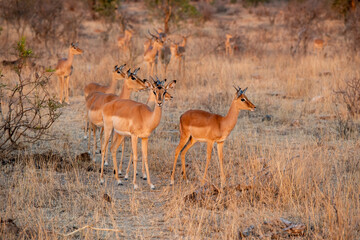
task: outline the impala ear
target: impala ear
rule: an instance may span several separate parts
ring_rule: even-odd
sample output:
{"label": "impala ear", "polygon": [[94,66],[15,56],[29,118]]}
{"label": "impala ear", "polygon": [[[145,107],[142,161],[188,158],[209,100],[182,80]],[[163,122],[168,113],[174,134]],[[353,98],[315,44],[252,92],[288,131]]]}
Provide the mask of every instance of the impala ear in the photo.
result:
{"label": "impala ear", "polygon": [[164,94],[165,100],[172,100],[173,99],[173,95],[172,97],[168,92],[165,92],[165,96]]}
{"label": "impala ear", "polygon": [[176,84],[176,80],[172,80],[172,81],[168,83],[165,87],[166,91],[168,89],[174,88]]}

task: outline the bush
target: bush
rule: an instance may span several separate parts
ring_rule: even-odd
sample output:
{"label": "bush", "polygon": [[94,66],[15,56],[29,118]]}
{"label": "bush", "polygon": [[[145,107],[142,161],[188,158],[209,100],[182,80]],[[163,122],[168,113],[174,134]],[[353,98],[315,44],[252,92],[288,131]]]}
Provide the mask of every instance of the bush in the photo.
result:
{"label": "bush", "polygon": [[[1,155],[7,155],[22,146],[28,143],[33,143],[44,139],[48,139],[47,131],[58,118],[60,114],[58,110],[60,106],[55,99],[47,91],[50,78],[46,73],[39,74],[35,74],[35,77],[25,78],[22,77],[22,69],[23,65],[18,65],[15,71],[17,75],[17,83],[13,88],[4,84],[0,84],[1,109],[0,114],[0,151]],[[33,54],[31,49],[27,49],[25,40],[23,37],[17,44],[17,50],[22,59],[26,59]],[[4,78],[1,73],[0,78]]]}

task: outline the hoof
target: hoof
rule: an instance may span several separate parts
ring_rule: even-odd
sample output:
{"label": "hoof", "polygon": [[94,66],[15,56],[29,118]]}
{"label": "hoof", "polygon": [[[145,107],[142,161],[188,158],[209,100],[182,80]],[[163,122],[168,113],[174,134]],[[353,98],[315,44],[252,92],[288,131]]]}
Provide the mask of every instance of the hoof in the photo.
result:
{"label": "hoof", "polygon": [[121,169],[120,171],[119,169],[118,175],[122,175]]}
{"label": "hoof", "polygon": [[143,175],[142,179],[145,180],[147,180],[147,176],[145,175]]}
{"label": "hoof", "polygon": [[174,180],[171,180],[170,182],[170,186],[174,185]]}
{"label": "hoof", "polygon": [[136,184],[134,184],[134,190],[137,190],[138,189],[138,185]]}
{"label": "hoof", "polygon": [[100,184],[103,185],[104,183],[104,179],[100,179]]}
{"label": "hoof", "polygon": [[104,166],[108,166],[109,165],[107,161],[104,163]]}
{"label": "hoof", "polygon": [[150,186],[151,190],[155,190],[155,187],[152,183]]}
{"label": "hoof", "polygon": [[87,139],[87,136],[84,136],[83,139]]}
{"label": "hoof", "polygon": [[126,180],[128,180],[128,175],[125,175],[124,180],[128,181]]}
{"label": "hoof", "polygon": [[118,179],[117,184],[118,185],[123,185],[123,184],[120,179],[119,181]]}

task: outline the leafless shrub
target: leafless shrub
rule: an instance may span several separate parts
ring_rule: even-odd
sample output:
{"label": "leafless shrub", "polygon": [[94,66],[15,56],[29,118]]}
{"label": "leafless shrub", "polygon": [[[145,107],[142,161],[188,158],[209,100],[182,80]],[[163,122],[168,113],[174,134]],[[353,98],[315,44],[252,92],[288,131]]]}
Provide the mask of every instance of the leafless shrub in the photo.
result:
{"label": "leafless shrub", "polygon": [[[18,78],[15,86],[11,87],[4,84],[0,85],[1,106],[0,123],[0,151],[4,156],[26,143],[32,143],[46,138],[48,130],[60,115],[58,111],[60,105],[56,102],[54,97],[50,95],[47,90],[50,77],[44,73],[40,75],[36,73],[34,79],[32,77],[24,79],[22,75],[22,68],[25,66],[21,64],[14,68]],[[18,42],[18,52],[24,59],[32,55],[32,50],[26,48],[24,38]]]}
{"label": "leafless shrub", "polygon": [[315,32],[318,33],[322,30],[317,27],[319,23],[322,19],[323,14],[326,8],[323,2],[319,1],[305,1],[303,2],[294,2],[290,3],[285,11],[284,19],[290,31],[291,36],[296,36],[297,41],[295,45],[291,47],[291,54],[294,55],[300,53],[306,54],[308,50],[307,49],[309,42],[312,38]]}
{"label": "leafless shrub", "polygon": [[347,107],[348,112],[351,117],[359,116],[360,114],[360,78],[353,78],[349,80],[348,79],[345,83],[345,87],[336,92],[341,95],[343,100]]}
{"label": "leafless shrub", "polygon": [[360,10],[358,7],[357,9],[350,13],[345,24],[345,37],[348,47],[348,49],[352,52],[358,52],[360,49],[359,43],[360,41]]}
{"label": "leafless shrub", "polygon": [[200,11],[201,17],[204,22],[212,20],[213,16],[215,12],[215,7],[206,2],[199,2],[197,6],[199,13]]}

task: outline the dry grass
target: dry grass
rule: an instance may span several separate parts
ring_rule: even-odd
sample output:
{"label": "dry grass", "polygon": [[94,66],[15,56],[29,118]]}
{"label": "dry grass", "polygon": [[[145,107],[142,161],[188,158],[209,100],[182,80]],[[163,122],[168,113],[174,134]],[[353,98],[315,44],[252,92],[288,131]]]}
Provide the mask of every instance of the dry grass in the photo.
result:
{"label": "dry grass", "polygon": [[[32,237],[38,239],[58,239],[64,233],[69,233],[87,225],[94,227],[121,230],[117,232],[85,229],[67,237],[81,239],[112,239],[116,238],[137,239],[159,238],[172,239],[237,239],[240,233],[251,225],[255,226],[252,237],[269,239],[275,228],[263,222],[273,222],[281,217],[306,225],[307,229],[304,236],[296,237],[307,239],[357,239],[360,233],[360,164],[359,119],[353,119],[355,129],[345,137],[339,131],[339,126],[347,114],[345,105],[334,92],[349,78],[360,77],[359,56],[342,50],[345,43],[338,33],[342,23],[332,20],[327,23],[333,45],[325,49],[329,57],[312,53],[306,56],[290,57],[290,45],[296,41],[280,23],[270,24],[266,18],[262,19],[235,5],[242,19],[238,20],[236,15],[230,16],[215,14],[210,21],[201,26],[192,25],[193,34],[189,40],[186,58],[186,79],[180,79],[173,93],[174,99],[164,105],[162,121],[149,140],[149,155],[150,173],[157,190],[151,192],[146,183],[140,181],[140,191],[133,191],[131,182],[125,182],[125,186],[116,186],[112,173],[112,167],[107,167],[105,186],[99,185],[99,161],[95,164],[74,158],[85,150],[87,141],[82,139],[83,115],[84,107],[82,88],[89,82],[110,82],[110,72],[114,65],[129,62],[128,57],[120,56],[116,45],[117,34],[112,33],[109,43],[104,44],[95,29],[101,28],[101,24],[94,22],[85,22],[80,34],[79,44],[85,51],[83,55],[74,57],[74,74],[71,78],[71,105],[63,108],[61,119],[52,127],[52,133],[58,137],[58,141],[31,146],[27,151],[31,153],[51,150],[58,153],[71,165],[63,171],[51,164],[35,163],[33,159],[24,159],[22,153],[12,161],[2,160],[0,180],[0,219],[13,219],[19,228],[17,237],[5,229],[1,234],[3,239]],[[180,165],[176,170],[175,186],[169,186],[175,148],[179,142],[178,124],[180,115],[188,109],[197,108],[225,115],[228,109],[234,92],[233,83],[243,87],[248,87],[247,96],[258,107],[255,112],[241,112],[236,126],[225,143],[224,151],[225,169],[227,185],[251,184],[252,188],[246,191],[227,191],[214,198],[210,197],[200,204],[187,202],[184,198],[200,186],[199,180],[204,172],[206,147],[202,144],[195,145],[187,154],[187,171],[190,182],[186,183],[181,180]],[[212,49],[222,40],[224,32],[233,32],[246,38],[246,50],[231,59],[225,59],[224,54]],[[138,54],[131,67],[141,66],[140,76],[145,76],[146,66],[142,59],[142,42],[147,29],[152,29],[153,24],[138,25],[134,51]],[[208,175],[208,182],[220,187],[219,167],[215,147]],[[43,64],[55,65],[57,56],[47,56],[44,51],[38,61]],[[168,79],[177,79],[175,73],[176,65],[170,64]],[[148,94],[134,93],[133,99],[145,102]],[[55,52],[66,57],[66,46],[55,46]],[[6,81],[11,81],[13,75],[6,68],[3,72]],[[266,162],[266,178],[258,177]],[[35,52],[41,52],[38,44],[33,42]],[[111,196],[111,203],[103,199],[104,194]],[[129,158],[129,145],[127,141],[126,165]],[[219,21],[226,25],[228,29],[220,29]],[[54,87],[57,80],[53,77]],[[134,4],[129,9],[136,9]]]}

